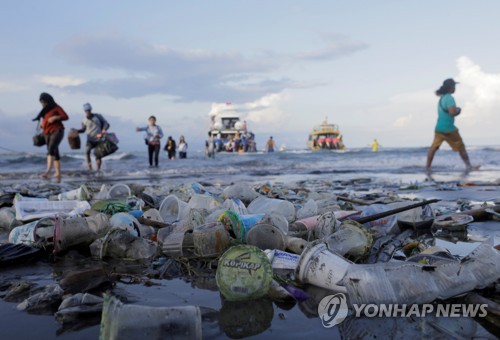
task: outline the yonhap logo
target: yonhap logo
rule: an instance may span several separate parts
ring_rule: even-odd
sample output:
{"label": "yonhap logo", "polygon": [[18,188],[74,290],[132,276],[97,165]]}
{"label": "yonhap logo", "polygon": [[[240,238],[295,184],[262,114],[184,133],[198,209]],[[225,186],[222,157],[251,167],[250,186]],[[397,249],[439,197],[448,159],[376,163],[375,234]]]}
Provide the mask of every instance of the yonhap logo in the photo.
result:
{"label": "yonhap logo", "polygon": [[341,293],[337,293],[337,294],[324,297],[320,302],[318,306],[318,313],[324,327],[326,328],[330,328],[344,321],[347,316],[348,312],[348,308],[345,294]]}

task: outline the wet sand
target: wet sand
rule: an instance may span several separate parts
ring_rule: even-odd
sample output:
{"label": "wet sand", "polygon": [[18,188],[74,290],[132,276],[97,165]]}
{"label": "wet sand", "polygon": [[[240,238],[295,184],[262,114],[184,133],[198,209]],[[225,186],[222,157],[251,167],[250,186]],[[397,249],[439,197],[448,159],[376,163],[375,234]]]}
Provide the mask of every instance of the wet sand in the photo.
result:
{"label": "wet sand", "polygon": [[[141,275],[141,266],[134,263],[128,263],[131,271],[154,284],[149,286],[143,282],[131,284],[116,282],[112,289],[113,293],[121,297],[129,303],[154,306],[171,306],[194,305],[213,310],[203,322],[203,338],[218,338],[255,336],[259,338],[291,338],[302,337],[328,338],[351,337],[357,332],[353,329],[364,323],[368,326],[366,336],[384,336],[451,335],[453,331],[464,335],[473,330],[475,336],[493,337],[498,334],[496,326],[481,320],[468,319],[464,320],[450,320],[455,323],[444,333],[429,332],[429,327],[437,327],[435,320],[427,319],[418,320],[394,319],[379,320],[362,318],[331,328],[324,328],[317,316],[317,304],[321,298],[330,292],[312,286],[307,290],[312,298],[305,302],[288,304],[276,303],[266,298],[255,301],[232,303],[224,302],[217,288],[214,277],[202,278],[191,276],[169,279],[156,279]],[[0,300],[0,339],[32,339],[36,338],[49,339],[96,339],[99,335],[99,319],[90,320],[90,324],[74,325],[62,325],[57,322],[52,314],[44,315],[33,315],[16,309],[16,303]],[[59,259],[55,261],[45,258],[37,262],[0,268],[2,281],[25,279],[31,281],[38,286],[59,282],[60,278],[84,265],[108,270],[113,264],[83,258],[74,251],[64,260]],[[411,197],[424,199],[437,198],[443,200],[433,205],[454,204],[459,200],[478,203],[500,199],[500,187],[494,185],[457,187],[450,183],[448,191],[446,186],[427,185],[417,190],[399,190],[398,185],[385,189],[394,190],[403,197]],[[500,222],[473,222],[468,228],[468,232],[476,238],[494,236],[500,240]],[[453,247],[455,252],[467,252],[470,243],[461,243],[456,239],[451,243],[443,239],[441,245]],[[464,333],[454,329],[461,323],[473,328]],[[325,187],[325,179],[310,182],[311,187]],[[367,183],[366,188],[359,186],[355,190],[362,193],[364,189],[370,189],[371,185]],[[293,186],[297,183],[287,182],[292,178],[287,178],[286,186]],[[6,240],[6,232],[0,234],[0,240]],[[389,324],[394,326],[392,332],[387,328]],[[487,329],[480,325],[477,321],[486,325]],[[255,324],[248,325],[253,320]]]}

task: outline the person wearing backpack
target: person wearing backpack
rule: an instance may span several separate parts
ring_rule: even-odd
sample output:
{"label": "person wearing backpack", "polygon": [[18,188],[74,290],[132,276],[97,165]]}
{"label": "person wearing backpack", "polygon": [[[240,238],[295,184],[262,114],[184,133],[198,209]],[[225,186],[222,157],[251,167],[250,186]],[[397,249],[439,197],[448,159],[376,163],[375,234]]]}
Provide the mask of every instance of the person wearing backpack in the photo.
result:
{"label": "person wearing backpack", "polygon": [[[98,145],[102,136],[106,134],[110,126],[106,119],[102,115],[98,113],[92,113],[92,108],[91,104],[87,103],[83,105],[83,108],[86,116],[82,123],[82,128],[78,130],[77,129],[78,133],[82,133],[86,132],[87,136],[86,151],[86,158],[89,170],[92,170],[91,151],[93,149]],[[102,159],[96,157],[97,172],[101,170]]]}

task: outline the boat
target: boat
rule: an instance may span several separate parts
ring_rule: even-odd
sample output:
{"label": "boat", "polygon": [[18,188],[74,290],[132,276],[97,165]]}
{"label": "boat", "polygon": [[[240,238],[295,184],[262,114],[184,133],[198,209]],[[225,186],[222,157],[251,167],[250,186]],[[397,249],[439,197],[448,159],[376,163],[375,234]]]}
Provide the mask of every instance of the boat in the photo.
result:
{"label": "boat", "polygon": [[319,150],[323,149],[328,150],[344,150],[345,146],[342,140],[342,136],[339,131],[339,128],[337,124],[329,124],[326,118],[321,124],[313,128],[313,131],[309,135],[307,147],[312,150]]}
{"label": "boat", "polygon": [[255,136],[253,132],[247,130],[246,120],[241,121],[241,115],[230,103],[226,103],[226,105],[210,112],[211,123],[209,133],[209,135],[213,138],[216,152],[237,152],[241,153],[252,152],[256,152],[257,148],[255,140]]}

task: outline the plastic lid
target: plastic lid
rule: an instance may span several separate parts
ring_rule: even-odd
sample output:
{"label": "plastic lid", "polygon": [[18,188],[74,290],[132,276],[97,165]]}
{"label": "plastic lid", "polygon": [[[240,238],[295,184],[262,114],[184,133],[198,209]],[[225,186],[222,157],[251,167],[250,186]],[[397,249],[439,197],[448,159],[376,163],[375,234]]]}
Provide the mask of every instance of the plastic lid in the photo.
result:
{"label": "plastic lid", "polygon": [[216,276],[217,284],[223,296],[229,301],[248,300],[259,298],[267,294],[270,288],[272,282],[273,276],[271,263],[264,252],[256,247],[245,245],[239,245],[231,248],[224,253],[219,260]]}

